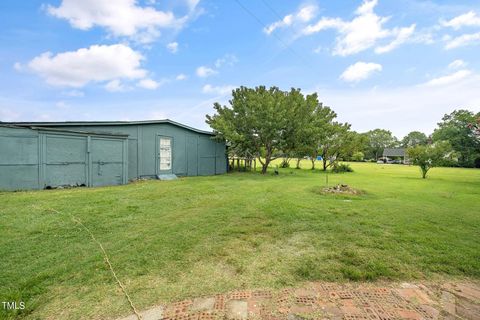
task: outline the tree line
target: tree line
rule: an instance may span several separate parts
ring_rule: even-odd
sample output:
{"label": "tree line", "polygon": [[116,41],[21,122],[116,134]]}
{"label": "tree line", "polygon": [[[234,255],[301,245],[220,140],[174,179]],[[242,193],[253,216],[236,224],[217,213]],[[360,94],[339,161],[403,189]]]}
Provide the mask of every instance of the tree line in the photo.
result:
{"label": "tree line", "polygon": [[432,134],[428,136],[420,131],[412,131],[400,140],[393,135],[391,131],[383,129],[377,129],[362,133],[353,131],[350,124],[338,121],[336,113],[329,107],[320,102],[316,93],[305,95],[298,89],[293,88],[289,91],[283,91],[276,87],[267,88],[263,86],[252,88],[242,86],[232,91],[232,97],[227,106],[219,103],[214,104],[215,114],[206,116],[206,121],[214,131],[216,138],[227,141],[229,153],[236,156],[252,155],[258,158],[262,166],[262,173],[266,173],[270,163],[277,158],[283,158],[282,166],[290,166],[292,158],[298,167],[301,159],[307,157],[311,162],[311,166],[314,170],[319,159],[323,170],[334,167],[339,160],[352,161],[376,161],[382,154],[384,148],[408,147],[408,153],[416,160],[423,151],[427,162],[433,162],[433,155],[441,158],[430,165],[454,165],[464,167],[480,167],[480,140],[479,135],[480,113],[475,114],[467,110],[457,110],[444,116]]}

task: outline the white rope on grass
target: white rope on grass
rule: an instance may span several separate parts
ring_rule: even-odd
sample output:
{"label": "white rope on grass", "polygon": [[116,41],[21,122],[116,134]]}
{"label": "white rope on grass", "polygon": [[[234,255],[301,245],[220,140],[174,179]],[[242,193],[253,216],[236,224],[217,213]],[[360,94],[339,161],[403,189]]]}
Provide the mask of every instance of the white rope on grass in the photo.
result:
{"label": "white rope on grass", "polygon": [[[113,276],[117,283],[120,287],[129,303],[131,308],[136,316],[138,320],[142,320],[142,317],[134,305],[125,287],[119,279],[116,274],[111,263],[107,253],[103,246],[96,238],[89,228],[84,225],[81,220],[77,218],[73,215],[69,213],[67,213],[71,218],[75,222],[88,232],[93,241],[99,246],[104,256],[104,260],[106,261]],[[53,208],[49,208],[49,210],[58,214],[62,214],[63,213]]]}

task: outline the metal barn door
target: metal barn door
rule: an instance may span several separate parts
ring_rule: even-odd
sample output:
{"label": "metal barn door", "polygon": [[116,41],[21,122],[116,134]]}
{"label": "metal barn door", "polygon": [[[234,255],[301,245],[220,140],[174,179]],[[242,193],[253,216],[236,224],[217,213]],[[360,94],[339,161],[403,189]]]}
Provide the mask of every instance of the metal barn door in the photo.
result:
{"label": "metal barn door", "polygon": [[72,186],[88,185],[87,176],[88,169],[87,164],[87,137],[75,136],[53,135],[46,135],[45,137],[43,170],[45,187]]}
{"label": "metal barn door", "polygon": [[117,139],[99,138],[91,137],[90,154],[91,161],[90,166],[91,186],[118,185],[123,184],[125,172],[124,167],[124,141]]}

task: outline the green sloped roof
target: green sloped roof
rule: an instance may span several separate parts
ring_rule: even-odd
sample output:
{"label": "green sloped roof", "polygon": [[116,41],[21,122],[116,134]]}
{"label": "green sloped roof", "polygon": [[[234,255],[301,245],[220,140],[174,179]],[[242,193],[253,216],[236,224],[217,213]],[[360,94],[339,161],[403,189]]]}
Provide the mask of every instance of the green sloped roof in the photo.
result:
{"label": "green sloped roof", "polygon": [[48,127],[78,126],[104,126],[127,125],[133,125],[156,124],[169,124],[183,128],[194,132],[211,135],[215,134],[212,132],[198,129],[167,119],[161,120],[153,120],[131,121],[76,121],[54,122],[0,122],[0,124],[8,125],[23,126]]}

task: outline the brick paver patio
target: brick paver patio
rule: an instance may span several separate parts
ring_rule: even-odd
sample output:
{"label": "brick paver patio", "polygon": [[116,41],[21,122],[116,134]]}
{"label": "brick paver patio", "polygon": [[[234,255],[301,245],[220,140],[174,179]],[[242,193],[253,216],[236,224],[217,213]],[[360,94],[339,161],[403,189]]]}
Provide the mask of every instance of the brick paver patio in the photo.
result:
{"label": "brick paver patio", "polygon": [[[318,282],[309,284],[301,288],[289,288],[275,291],[267,290],[254,290],[238,291],[207,297],[203,297],[173,303],[162,306],[158,306],[142,312],[142,319],[147,320],[205,320],[224,319],[239,320],[254,319],[277,320],[328,319],[363,320],[383,320],[406,319],[417,320],[452,319],[480,319],[480,283],[464,282],[432,283],[401,283],[367,284],[363,283],[339,284]],[[121,320],[133,320],[138,319],[134,314]]]}

